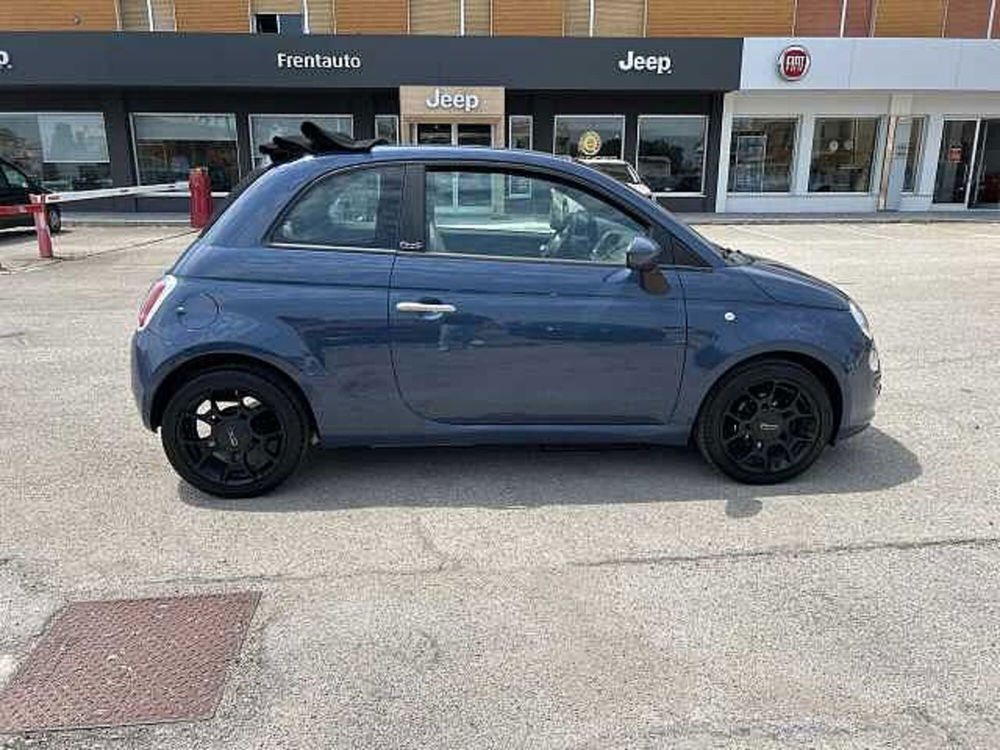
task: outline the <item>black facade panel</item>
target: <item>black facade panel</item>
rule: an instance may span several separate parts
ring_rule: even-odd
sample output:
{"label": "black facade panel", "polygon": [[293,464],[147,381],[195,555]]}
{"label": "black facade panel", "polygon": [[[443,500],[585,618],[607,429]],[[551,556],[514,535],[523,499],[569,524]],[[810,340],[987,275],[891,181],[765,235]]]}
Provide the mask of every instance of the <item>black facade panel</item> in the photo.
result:
{"label": "black facade panel", "polygon": [[10,63],[0,71],[0,89],[7,86],[71,86],[288,89],[377,88],[405,85],[496,85],[514,89],[724,91],[739,88],[743,39],[564,38],[380,36],[191,34],[187,33],[7,32],[0,41]]}

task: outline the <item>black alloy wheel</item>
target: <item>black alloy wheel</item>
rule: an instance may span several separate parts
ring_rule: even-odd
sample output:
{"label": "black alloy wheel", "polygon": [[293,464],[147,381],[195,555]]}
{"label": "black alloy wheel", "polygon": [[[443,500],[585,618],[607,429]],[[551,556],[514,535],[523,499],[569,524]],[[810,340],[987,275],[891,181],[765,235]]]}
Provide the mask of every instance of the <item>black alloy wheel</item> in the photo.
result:
{"label": "black alloy wheel", "polygon": [[199,374],[176,391],[165,408],[160,438],[168,458],[178,473],[191,485],[212,495],[228,498],[257,496],[271,490],[286,479],[298,465],[308,441],[308,421],[297,398],[265,372],[248,369],[221,369]]}
{"label": "black alloy wheel", "polygon": [[798,364],[780,361],[760,361],[737,368],[714,387],[705,404],[696,428],[696,442],[706,459],[729,476],[746,483],[769,484],[784,481],[801,473],[815,461],[829,441],[833,426],[833,412],[829,395],[814,374]]}

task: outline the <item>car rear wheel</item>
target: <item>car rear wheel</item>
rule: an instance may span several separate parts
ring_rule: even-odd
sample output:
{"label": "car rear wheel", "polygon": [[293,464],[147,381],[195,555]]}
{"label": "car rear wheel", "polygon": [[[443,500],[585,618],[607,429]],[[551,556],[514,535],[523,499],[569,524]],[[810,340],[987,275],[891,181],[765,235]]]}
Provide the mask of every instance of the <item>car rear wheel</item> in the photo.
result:
{"label": "car rear wheel", "polygon": [[308,420],[298,399],[266,372],[253,369],[218,369],[199,374],[179,388],[170,399],[165,409],[161,429],[161,439],[166,455],[177,472],[190,484],[206,493],[225,498],[250,497],[268,492],[286,479],[297,467],[308,441]]}
{"label": "car rear wheel", "polygon": [[706,401],[696,427],[696,443],[707,461],[737,481],[755,484],[770,484],[785,481],[805,471],[819,456],[829,441],[833,428],[833,411],[829,394],[814,374],[798,364],[781,361],[758,361],[735,369],[713,388]]}
{"label": "car rear wheel", "polygon": [[55,234],[61,232],[62,228],[61,210],[56,206],[49,206],[46,210],[46,219],[50,233]]}

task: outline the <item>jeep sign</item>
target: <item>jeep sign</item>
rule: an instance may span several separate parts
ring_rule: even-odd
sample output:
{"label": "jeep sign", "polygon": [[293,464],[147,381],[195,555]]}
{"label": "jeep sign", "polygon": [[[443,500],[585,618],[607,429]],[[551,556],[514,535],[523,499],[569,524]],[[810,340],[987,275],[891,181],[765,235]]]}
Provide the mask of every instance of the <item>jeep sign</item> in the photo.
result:
{"label": "jeep sign", "polygon": [[641,71],[651,72],[660,75],[672,73],[672,58],[668,55],[638,55],[632,50],[628,50],[625,57],[617,62],[618,67],[622,72]]}
{"label": "jeep sign", "polygon": [[12,67],[10,54],[5,50],[0,50],[0,70],[6,70]]}
{"label": "jeep sign", "polygon": [[433,94],[424,100],[428,109],[452,109],[463,110],[466,112],[472,112],[479,108],[480,101],[478,96],[472,93],[446,93],[440,88],[435,88]]}

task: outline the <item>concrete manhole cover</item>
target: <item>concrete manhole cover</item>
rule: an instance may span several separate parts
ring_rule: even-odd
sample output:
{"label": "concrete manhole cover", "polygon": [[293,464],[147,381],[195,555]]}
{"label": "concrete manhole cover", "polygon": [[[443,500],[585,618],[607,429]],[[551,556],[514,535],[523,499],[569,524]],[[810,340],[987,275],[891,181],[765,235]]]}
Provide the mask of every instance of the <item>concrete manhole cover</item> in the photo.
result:
{"label": "concrete manhole cover", "polygon": [[255,591],[234,594],[72,603],[61,612],[39,645],[30,653],[0,697],[0,733],[152,723],[211,718],[220,700],[228,664],[237,656],[260,596]]}

